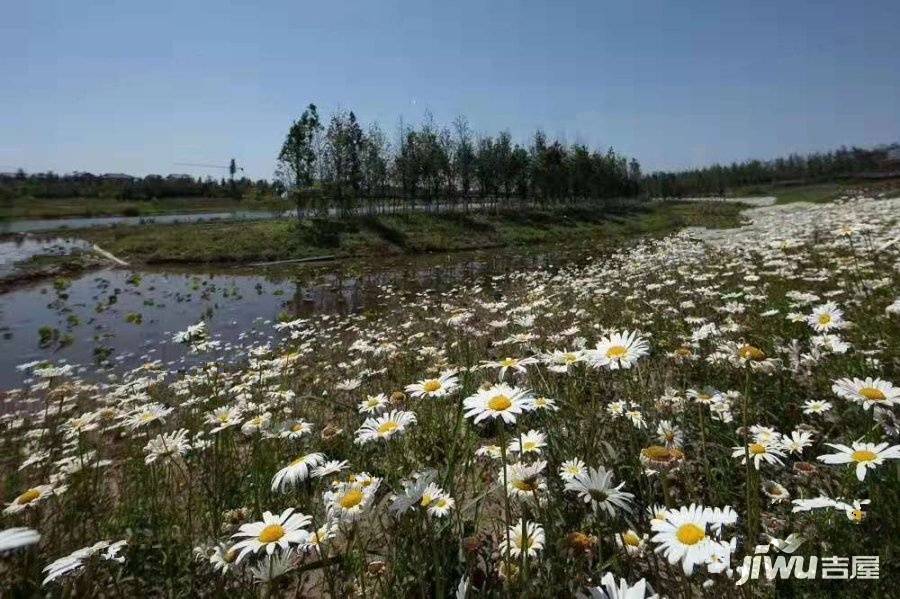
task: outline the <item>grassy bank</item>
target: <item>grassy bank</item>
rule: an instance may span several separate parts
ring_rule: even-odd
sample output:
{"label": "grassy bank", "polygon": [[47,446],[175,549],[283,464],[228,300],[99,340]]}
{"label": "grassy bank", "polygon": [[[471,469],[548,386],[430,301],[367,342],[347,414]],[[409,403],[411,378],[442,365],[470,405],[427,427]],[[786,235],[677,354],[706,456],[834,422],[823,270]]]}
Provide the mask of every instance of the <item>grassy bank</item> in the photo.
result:
{"label": "grassy bank", "polygon": [[900,179],[887,179],[882,181],[862,180],[850,180],[839,182],[829,182],[804,185],[754,185],[735,190],[733,196],[738,197],[761,196],[775,196],[779,204],[798,202],[821,203],[830,202],[844,195],[855,195],[862,193],[867,195],[876,196],[883,193],[890,197],[895,196],[900,192]]}
{"label": "grassy bank", "polygon": [[121,200],[113,198],[76,198],[19,198],[0,202],[0,220],[13,219],[39,219],[82,218],[112,216],[149,216],[153,215],[212,212],[287,210],[291,206],[281,200],[238,200],[226,197],[208,198],[203,197],[177,198],[166,198],[149,201],[133,200]]}
{"label": "grassy bank", "polygon": [[737,225],[741,206],[718,203],[669,203],[660,204],[623,204],[603,210],[571,209],[553,212],[534,210],[496,214],[402,214],[337,220],[325,219],[297,222],[288,218],[276,221],[195,223],[95,229],[79,232],[80,236],[129,261],[149,263],[240,263],[304,258],[323,255],[346,256],[371,256],[452,251],[490,247],[519,246],[647,234],[663,234],[685,226],[701,225],[723,227]]}

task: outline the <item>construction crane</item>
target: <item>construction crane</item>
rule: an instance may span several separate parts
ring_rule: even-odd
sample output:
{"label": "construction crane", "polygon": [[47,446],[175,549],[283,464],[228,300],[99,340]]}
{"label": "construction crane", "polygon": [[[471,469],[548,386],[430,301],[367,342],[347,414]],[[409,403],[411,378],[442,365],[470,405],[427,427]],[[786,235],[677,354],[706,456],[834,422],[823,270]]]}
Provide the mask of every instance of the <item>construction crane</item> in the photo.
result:
{"label": "construction crane", "polygon": [[238,167],[234,158],[232,158],[229,165],[225,166],[213,164],[180,162],[175,164],[179,166],[186,166],[202,168],[210,168],[228,170],[232,183],[237,172],[238,171],[244,172],[244,167]]}

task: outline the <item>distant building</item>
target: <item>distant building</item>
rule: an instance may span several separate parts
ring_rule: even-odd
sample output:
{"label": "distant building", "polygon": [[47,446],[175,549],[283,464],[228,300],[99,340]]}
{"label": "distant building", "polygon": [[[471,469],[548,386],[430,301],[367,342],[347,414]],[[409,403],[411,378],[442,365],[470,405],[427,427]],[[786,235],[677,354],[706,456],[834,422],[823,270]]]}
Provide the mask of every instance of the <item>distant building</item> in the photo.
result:
{"label": "distant building", "polygon": [[886,159],[893,162],[896,161],[900,162],[900,146],[896,146],[889,149],[888,150],[886,155]]}
{"label": "distant building", "polygon": [[169,181],[193,181],[193,176],[189,174],[170,174],[165,178]]}
{"label": "distant building", "polygon": [[120,173],[107,173],[101,176],[102,179],[110,180],[123,181],[131,181],[136,178],[128,174]]}

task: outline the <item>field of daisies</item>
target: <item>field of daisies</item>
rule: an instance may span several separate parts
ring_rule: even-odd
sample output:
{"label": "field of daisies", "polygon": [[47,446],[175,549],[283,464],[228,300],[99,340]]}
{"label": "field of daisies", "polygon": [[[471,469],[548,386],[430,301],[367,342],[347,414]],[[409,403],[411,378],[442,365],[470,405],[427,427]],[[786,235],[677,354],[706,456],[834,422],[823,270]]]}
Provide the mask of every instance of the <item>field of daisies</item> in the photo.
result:
{"label": "field of daisies", "polygon": [[[240,369],[211,363],[177,374],[150,363],[111,382],[80,378],[67,366],[36,364],[31,386],[6,394],[0,428],[3,510],[0,537],[0,596],[457,597],[503,596],[680,597],[890,596],[898,580],[900,501],[897,405],[900,401],[900,199],[845,198],[832,204],[756,207],[743,228],[624,243],[577,265],[512,272],[440,293],[410,293],[384,287],[382,309],[350,315],[324,315],[277,324],[281,344],[252,348]],[[742,584],[744,558],[766,552],[797,556],[878,556],[877,576],[781,578],[763,572]],[[178,336],[202,350],[207,331],[199,324]]]}

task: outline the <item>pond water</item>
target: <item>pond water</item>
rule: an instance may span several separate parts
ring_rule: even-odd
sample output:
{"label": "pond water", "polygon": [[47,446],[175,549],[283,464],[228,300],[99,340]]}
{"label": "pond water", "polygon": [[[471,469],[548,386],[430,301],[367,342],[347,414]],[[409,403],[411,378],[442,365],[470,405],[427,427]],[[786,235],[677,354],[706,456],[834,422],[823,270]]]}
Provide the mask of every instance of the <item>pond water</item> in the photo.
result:
{"label": "pond water", "polygon": [[[66,229],[75,230],[96,227],[121,226],[131,226],[147,224],[169,224],[229,220],[267,220],[277,218],[297,218],[298,213],[296,209],[290,209],[282,212],[258,211],[206,212],[133,216],[81,217],[49,219],[28,219],[0,221],[0,234],[36,233]],[[450,212],[463,210],[463,206],[456,204],[434,204],[432,205],[417,205],[413,209],[419,211],[430,211]],[[301,209],[300,214],[302,218],[327,216],[334,217],[342,213],[337,209],[331,208],[324,213]],[[384,206],[377,211],[381,214],[403,212],[408,210],[408,206]],[[469,203],[466,209],[477,210],[487,207],[480,203]],[[368,209],[360,208],[353,211],[357,215],[370,214]]]}
{"label": "pond water", "polygon": [[[37,360],[76,365],[82,376],[91,378],[130,369],[149,361],[160,360],[169,370],[215,359],[227,361],[245,358],[244,348],[274,339],[277,333],[273,326],[281,314],[294,318],[315,313],[377,309],[386,285],[400,290],[437,292],[467,280],[485,280],[502,271],[532,265],[548,265],[551,254],[467,253],[398,258],[376,265],[336,263],[326,267],[294,267],[275,270],[202,272],[114,269],[95,270],[71,281],[66,288],[53,281],[21,287],[0,295],[0,391],[27,383],[28,372],[17,367]],[[217,350],[197,355],[172,340],[173,334],[205,319],[212,338],[221,344]]]}
{"label": "pond water", "polygon": [[81,239],[57,237],[53,238],[39,238],[28,236],[15,236],[17,237],[0,241],[0,277],[9,276],[15,269],[15,264],[40,255],[65,255],[75,251],[91,249],[91,244]]}
{"label": "pond water", "polygon": [[7,233],[29,233],[51,231],[62,229],[71,229],[75,230],[94,227],[115,226],[129,226],[145,224],[167,224],[197,222],[221,220],[264,220],[284,216],[280,213],[259,211],[236,211],[232,212],[216,212],[181,214],[168,214],[149,216],[122,216],[44,219],[28,219],[5,221],[0,221],[0,234]]}

